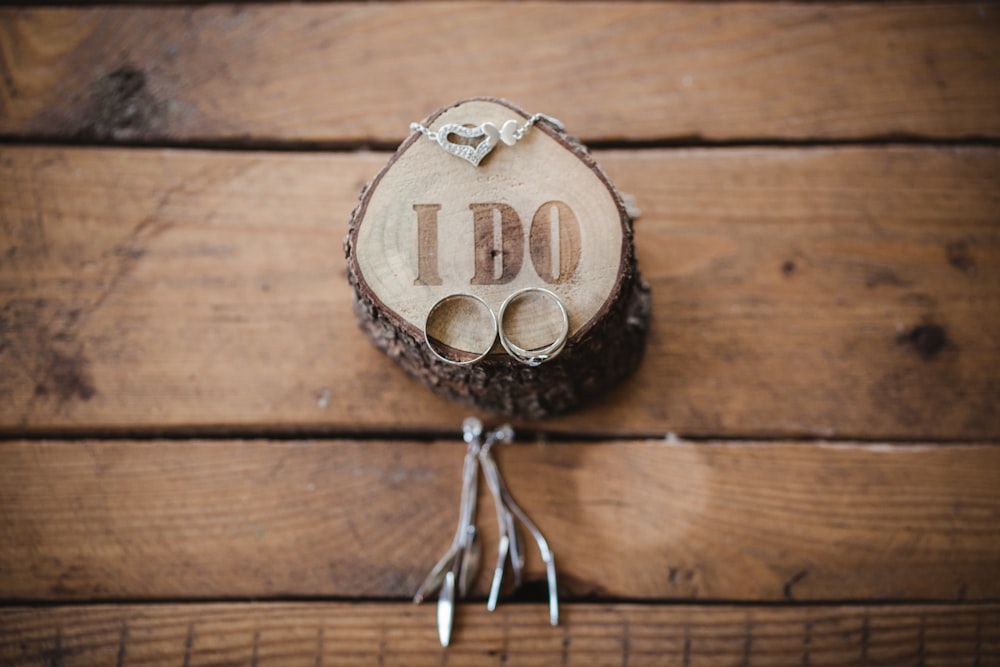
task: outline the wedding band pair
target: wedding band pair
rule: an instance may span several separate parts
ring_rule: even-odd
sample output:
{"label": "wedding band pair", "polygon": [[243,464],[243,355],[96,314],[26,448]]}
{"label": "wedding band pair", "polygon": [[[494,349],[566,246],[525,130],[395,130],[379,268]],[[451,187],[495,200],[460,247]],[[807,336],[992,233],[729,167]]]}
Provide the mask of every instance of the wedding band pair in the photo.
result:
{"label": "wedding band pair", "polygon": [[[521,363],[534,367],[554,359],[563,349],[567,343],[569,331],[569,319],[565,306],[556,294],[546,289],[537,287],[528,287],[517,291],[506,298],[496,315],[482,298],[468,293],[457,293],[446,296],[436,302],[428,312],[424,325],[424,335],[426,344],[436,358],[453,365],[464,366],[475,364],[483,359],[490,353],[498,336],[503,347],[509,355]],[[433,341],[429,332],[429,326],[434,315],[441,307],[458,300],[467,300],[475,303],[487,311],[492,325],[493,333],[484,349],[470,358],[452,357],[446,355],[446,345],[440,341]],[[559,334],[553,342],[543,346],[529,349],[519,346],[510,339],[505,326],[507,313],[509,307],[531,294],[539,294],[556,303],[561,320]]]}

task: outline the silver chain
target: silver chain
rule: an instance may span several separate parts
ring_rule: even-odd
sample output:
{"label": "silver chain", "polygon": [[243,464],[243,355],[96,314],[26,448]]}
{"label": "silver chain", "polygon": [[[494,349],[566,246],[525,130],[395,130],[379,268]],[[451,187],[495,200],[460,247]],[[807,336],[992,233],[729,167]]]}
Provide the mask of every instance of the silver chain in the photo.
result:
{"label": "silver chain", "polygon": [[[517,126],[517,121],[513,119],[508,120],[500,127],[488,120],[475,128],[457,124],[445,124],[435,131],[419,123],[411,123],[410,128],[411,132],[417,132],[437,143],[446,151],[469,162],[476,167],[500,142],[512,147],[520,141],[531,127],[540,121],[544,121],[560,131],[564,130],[563,124],[557,119],[542,113],[536,113],[521,125]],[[453,142],[449,138],[452,134],[479,142],[475,145]]]}
{"label": "silver chain", "polygon": [[[516,141],[520,141],[528,130],[539,121],[543,120],[557,129],[563,131],[564,127],[561,121],[551,116],[541,113],[536,113],[529,118],[525,123],[514,131],[513,136]],[[410,124],[410,130],[421,134],[435,142],[439,141],[439,134],[419,123],[414,122]]]}

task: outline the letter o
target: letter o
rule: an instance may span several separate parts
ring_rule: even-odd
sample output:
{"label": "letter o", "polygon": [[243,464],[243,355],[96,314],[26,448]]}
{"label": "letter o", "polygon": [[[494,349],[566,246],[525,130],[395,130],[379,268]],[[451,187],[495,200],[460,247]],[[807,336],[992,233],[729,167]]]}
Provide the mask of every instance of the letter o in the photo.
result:
{"label": "letter o", "polygon": [[[581,236],[579,223],[571,208],[564,201],[552,200],[542,204],[536,211],[532,220],[529,236],[530,255],[536,272],[541,279],[550,284],[564,283],[574,274],[580,262],[581,250]],[[552,217],[554,210],[558,237],[558,265],[554,266],[552,235]]]}

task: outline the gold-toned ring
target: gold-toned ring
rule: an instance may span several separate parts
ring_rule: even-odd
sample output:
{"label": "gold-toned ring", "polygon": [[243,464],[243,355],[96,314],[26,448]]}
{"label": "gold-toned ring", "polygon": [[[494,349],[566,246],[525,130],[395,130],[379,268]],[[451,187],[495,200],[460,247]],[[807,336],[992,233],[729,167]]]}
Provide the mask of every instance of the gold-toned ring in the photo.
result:
{"label": "gold-toned ring", "polygon": [[[492,309],[482,298],[468,293],[456,293],[445,296],[433,304],[426,316],[423,330],[425,342],[432,353],[436,358],[447,363],[459,366],[467,366],[477,363],[487,356],[493,348],[496,340],[498,329],[498,320]],[[487,347],[481,352],[472,352],[475,356],[468,359],[454,358],[446,356],[446,352],[452,348],[442,341],[432,339],[429,333],[429,325],[436,311],[445,304],[458,299],[468,299],[479,303],[489,314],[493,330],[493,335]]]}
{"label": "gold-toned ring", "polygon": [[[502,346],[514,358],[520,362],[533,367],[552,360],[563,350],[567,342],[569,333],[569,320],[567,310],[559,297],[554,293],[546,289],[537,287],[528,287],[517,291],[507,297],[500,307],[498,318],[498,332]],[[558,307],[562,321],[562,331],[555,341],[540,348],[528,349],[518,346],[510,340],[505,331],[504,325],[506,310],[512,303],[531,293],[539,293],[552,299]]]}

